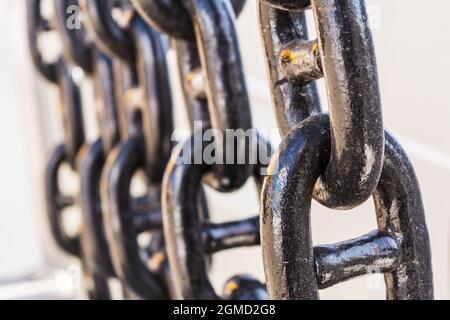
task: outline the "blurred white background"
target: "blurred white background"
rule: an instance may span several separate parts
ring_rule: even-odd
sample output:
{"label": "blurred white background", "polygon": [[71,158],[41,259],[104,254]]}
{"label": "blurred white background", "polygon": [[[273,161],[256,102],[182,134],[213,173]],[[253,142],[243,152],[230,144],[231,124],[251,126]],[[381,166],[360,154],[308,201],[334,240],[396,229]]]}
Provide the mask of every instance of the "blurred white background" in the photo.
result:
{"label": "blurred white background", "polygon": [[[368,0],[368,5],[373,27],[380,78],[385,126],[399,138],[413,161],[421,185],[431,240],[436,299],[448,299],[450,292],[450,238],[450,189],[448,185],[450,173],[450,38],[447,34],[450,30],[450,2],[446,0],[431,0],[426,7],[420,0]],[[0,36],[2,43],[0,54],[0,142],[2,149],[0,165],[0,299],[37,297],[44,298],[72,296],[75,292],[60,289],[74,289],[71,280],[76,272],[69,265],[67,258],[57,254],[51,241],[45,239],[46,229],[43,211],[42,178],[46,154],[58,135],[54,119],[56,111],[55,92],[35,74],[29,60],[26,36],[25,0],[3,0],[0,4],[3,14],[0,24]],[[272,110],[257,22],[256,0],[249,0],[238,24],[248,83],[251,93],[255,126],[267,130],[276,128]],[[319,244],[337,242],[364,234],[376,228],[373,206],[370,201],[366,205],[350,212],[333,212],[315,204],[312,212],[314,243]],[[220,289],[226,279],[237,273],[252,273],[264,278],[259,249],[240,249],[217,255],[212,273],[215,285]],[[234,195],[210,195],[212,215],[219,221],[254,215],[258,210],[258,201],[254,188],[250,185]],[[371,276],[350,281],[321,292],[322,299],[384,299],[384,285],[381,276]]]}

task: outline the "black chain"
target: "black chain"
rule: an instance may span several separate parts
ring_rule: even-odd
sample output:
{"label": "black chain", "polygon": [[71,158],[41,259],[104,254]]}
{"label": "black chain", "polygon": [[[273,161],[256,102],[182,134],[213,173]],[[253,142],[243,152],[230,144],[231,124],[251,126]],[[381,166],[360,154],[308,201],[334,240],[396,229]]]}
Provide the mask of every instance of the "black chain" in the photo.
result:
{"label": "black chain", "polygon": [[[392,135],[383,132],[375,56],[364,1],[261,1],[259,6],[262,34],[264,39],[272,84],[275,109],[284,140],[269,169],[269,175],[263,191],[262,208],[262,247],[270,298],[287,299],[317,299],[319,290],[351,278],[372,272],[385,273],[387,297],[391,299],[433,299],[433,293],[430,248],[420,191],[414,171],[407,157]],[[310,217],[311,201],[313,197],[328,208],[349,209],[360,204],[373,195],[375,202],[379,229],[363,237],[334,245],[312,247]],[[327,86],[330,115],[314,115],[320,108],[315,87],[311,82],[323,76]],[[304,12],[309,6],[312,8],[318,32],[318,41],[309,41]]]}
{"label": "black chain", "polygon": [[[228,1],[186,1],[181,8],[179,3],[166,1],[134,1],[139,10],[152,24],[174,38],[188,113],[191,121],[204,120],[202,130],[195,132],[179,151],[173,154],[172,159],[167,168],[163,190],[163,210],[164,232],[173,279],[176,297],[187,299],[218,299],[207,276],[208,264],[207,256],[226,249],[259,244],[259,217],[219,224],[213,224],[209,222],[203,208],[196,205],[203,194],[201,184],[203,180],[218,191],[231,191],[243,185],[252,171],[259,190],[263,183],[260,173],[260,166],[238,165],[217,165],[195,164],[195,158],[204,153],[206,145],[195,143],[202,140],[203,131],[211,127],[223,133],[229,129],[237,129],[246,130],[251,128],[251,120],[249,103],[236,34],[234,19],[244,5],[235,1],[234,12]],[[225,287],[224,297],[236,299],[247,297],[262,299],[266,298],[264,286],[249,276],[237,276],[228,281]],[[187,17],[197,23],[196,33],[182,39],[178,31],[183,26],[161,19],[153,13],[161,11],[167,6],[171,7],[180,6],[176,11],[180,16],[179,20],[172,17],[173,21],[180,23]],[[245,147],[240,150],[231,145],[222,146],[222,140],[216,136],[215,143],[219,153],[225,158],[232,148],[235,154],[248,154],[252,140],[237,144]],[[203,77],[205,88],[193,88],[191,80],[196,77]],[[255,136],[259,148],[264,149],[265,153],[269,152],[267,142]],[[190,159],[188,165],[179,159]],[[215,26],[214,30],[207,26]]]}
{"label": "black chain", "polygon": [[[30,50],[34,63],[44,78],[59,88],[65,141],[52,155],[46,170],[46,183],[48,215],[53,236],[63,250],[81,260],[90,299],[113,299],[108,280],[119,279],[126,298],[155,299],[317,299],[319,290],[352,278],[373,272],[385,273],[388,299],[433,299],[433,290],[429,243],[419,185],[410,161],[392,135],[384,131],[374,49],[364,1],[286,0],[258,0],[261,32],[267,60],[275,114],[283,141],[269,168],[269,176],[263,175],[271,149],[269,143],[254,131],[235,22],[245,5],[245,0],[54,0],[55,17],[47,20],[41,12],[41,0],[28,0]],[[310,212],[312,198],[329,208],[344,210],[359,206],[373,195],[379,228],[365,236],[333,245],[312,246],[310,227]],[[237,275],[227,281],[222,294],[215,293],[207,274],[215,253],[244,246],[262,246],[267,286],[249,275]],[[261,215],[218,224],[211,221],[204,185],[224,193],[239,190],[249,178],[253,178],[261,199]],[[185,109],[191,128],[191,136],[176,147],[172,138],[174,128],[172,94],[166,58],[169,49],[176,53]],[[85,80],[93,82],[99,138],[86,144],[79,85],[72,76],[74,66],[84,70]],[[54,62],[45,61],[39,42],[40,35],[47,32],[58,32],[64,49]],[[58,180],[60,168],[66,162],[80,176],[80,195],[63,195]],[[63,209],[78,205],[82,212],[82,231],[73,237],[66,234],[62,221]],[[323,77],[326,82],[329,114],[323,113],[315,81]],[[80,28],[68,28],[68,6],[80,6],[82,14]],[[306,25],[305,10],[313,9],[318,39],[310,40]],[[142,197],[131,193],[134,178],[139,175],[144,179],[146,191]],[[213,148],[216,162],[210,163],[201,157]],[[140,242],[141,234],[149,234],[151,238],[145,245]],[[227,140],[230,131],[244,133]]]}
{"label": "black chain", "polygon": [[[71,238],[61,227],[62,213],[64,209],[75,204],[75,197],[62,194],[58,180],[58,173],[61,167],[67,163],[72,169],[76,171],[76,157],[85,140],[84,126],[83,122],[80,89],[72,74],[72,66],[62,54],[53,62],[46,61],[39,51],[39,39],[43,33],[59,28],[41,14],[41,0],[28,0],[29,39],[32,57],[36,67],[45,78],[59,88],[61,122],[64,130],[64,143],[56,147],[50,158],[46,171],[46,181],[47,211],[51,225],[51,231],[58,245],[69,254],[79,256],[80,252],[79,237]],[[60,35],[67,30],[59,30]]]}

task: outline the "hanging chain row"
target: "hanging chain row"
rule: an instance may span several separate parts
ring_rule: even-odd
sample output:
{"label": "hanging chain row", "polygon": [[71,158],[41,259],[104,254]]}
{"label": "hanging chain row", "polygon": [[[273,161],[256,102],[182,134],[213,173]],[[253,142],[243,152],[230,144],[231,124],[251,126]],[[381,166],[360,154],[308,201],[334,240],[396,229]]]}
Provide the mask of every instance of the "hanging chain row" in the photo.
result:
{"label": "hanging chain row", "polygon": [[[125,297],[143,299],[318,299],[319,290],[370,272],[384,273],[388,299],[433,299],[430,247],[419,186],[412,166],[400,145],[384,130],[373,41],[363,0],[257,0],[275,114],[283,141],[268,168],[268,176],[262,174],[266,163],[261,155],[272,155],[269,143],[257,133],[234,139],[224,139],[228,130],[254,132],[247,89],[236,28],[236,20],[245,5],[245,0],[51,0],[55,12],[48,18],[43,11],[44,0],[27,0],[30,49],[35,66],[46,79],[58,88],[64,139],[51,155],[46,171],[47,211],[53,237],[62,250],[80,259],[88,294],[91,299],[111,299],[110,279],[120,280]],[[357,207],[370,198],[374,198],[378,229],[359,238],[331,245],[312,246],[310,215],[312,198],[330,209],[345,210]],[[247,275],[235,276],[226,283],[221,295],[213,289],[208,273],[215,253],[244,246],[261,246],[267,284]],[[240,189],[251,176],[261,197],[261,213],[248,219],[218,223],[211,223],[205,185],[224,194]],[[192,128],[190,137],[177,146],[172,140],[174,111],[167,59],[168,50],[175,51],[187,117]],[[51,63],[44,56],[39,37],[50,32],[59,34],[63,47],[61,54]],[[64,195],[59,178],[61,167],[66,164],[80,177],[80,193],[75,195]],[[63,215],[65,208],[78,206],[82,213],[82,228],[77,236],[70,236],[64,228]],[[82,91],[74,76],[75,67],[81,68],[94,87],[95,104],[82,106]],[[96,109],[99,140],[87,143],[82,112],[88,108]],[[322,111],[315,81],[323,78],[327,87],[329,114]],[[70,6],[81,6],[82,18],[80,28],[69,28]],[[305,17],[305,10],[313,10],[318,39],[310,40]],[[146,193],[137,197],[131,191],[136,174],[145,181]],[[209,149],[212,140],[217,161],[213,164],[195,161]],[[213,131],[209,144],[203,141],[205,133]],[[152,235],[143,245],[142,235]]]}

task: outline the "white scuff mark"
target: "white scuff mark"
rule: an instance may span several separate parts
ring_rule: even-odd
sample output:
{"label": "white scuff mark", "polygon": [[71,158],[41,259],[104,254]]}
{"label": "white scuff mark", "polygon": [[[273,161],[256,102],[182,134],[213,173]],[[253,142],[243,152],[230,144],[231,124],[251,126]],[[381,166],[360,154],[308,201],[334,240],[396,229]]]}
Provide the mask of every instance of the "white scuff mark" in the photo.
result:
{"label": "white scuff mark", "polygon": [[371,173],[375,162],[375,158],[373,150],[370,145],[366,145],[365,148],[366,166],[365,166],[363,174],[361,178],[361,182],[366,182]]}

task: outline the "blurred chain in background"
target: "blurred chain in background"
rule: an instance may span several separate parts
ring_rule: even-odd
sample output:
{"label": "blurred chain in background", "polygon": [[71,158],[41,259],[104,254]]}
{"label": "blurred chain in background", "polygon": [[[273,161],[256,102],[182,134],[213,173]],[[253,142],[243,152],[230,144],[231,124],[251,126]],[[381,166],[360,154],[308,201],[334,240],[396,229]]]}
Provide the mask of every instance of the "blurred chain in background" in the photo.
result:
{"label": "blurred chain in background", "polygon": [[[69,268],[69,278],[83,278],[79,293],[88,292],[91,298],[109,298],[113,296],[131,298],[208,298],[217,297],[207,276],[209,255],[224,249],[259,244],[258,219],[239,219],[233,222],[227,211],[233,211],[233,205],[218,210],[217,195],[211,190],[232,191],[242,186],[255,169],[247,165],[180,165],[175,152],[162,187],[162,176],[173,146],[170,136],[173,130],[171,107],[174,100],[175,126],[180,124],[180,95],[170,96],[169,81],[173,92],[184,92],[189,122],[203,120],[205,132],[211,125],[218,133],[230,128],[251,129],[250,108],[244,107],[249,100],[243,75],[239,47],[233,24],[214,24],[218,30],[200,27],[197,36],[208,44],[192,41],[193,33],[179,35],[176,25],[183,23],[181,18],[172,24],[164,25],[150,14],[156,5],[162,10],[167,1],[134,1],[147,21],[172,38],[170,42],[178,56],[180,81],[177,85],[173,51],[166,52],[169,43],[137,16],[128,1],[87,1],[84,6],[86,29],[64,30],[68,16],[67,6],[78,5],[76,1],[60,1],[48,15],[49,19],[27,19],[45,33],[57,29],[64,45],[54,66],[41,65],[41,72],[59,87],[66,141],[65,146],[57,148],[47,170],[47,202],[55,205],[48,210],[54,237],[62,248],[82,261],[80,274]],[[322,127],[314,136],[327,136],[327,123],[323,116],[314,116],[296,129],[302,119],[320,112],[317,93],[310,83],[324,74],[327,84],[329,104],[333,137],[331,156],[348,152],[344,162],[329,166],[315,197],[321,203],[334,208],[352,208],[364,202],[372,194],[380,176],[384,141],[381,118],[375,115],[381,112],[376,81],[376,65],[370,68],[373,90],[364,83],[347,83],[351,89],[366,87],[366,101],[351,90],[336,89],[335,73],[348,75],[348,79],[366,79],[357,65],[370,65],[374,54],[363,29],[361,44],[367,51],[366,62],[360,63],[349,53],[341,56],[327,46],[329,36],[339,36],[320,14],[327,10],[319,0],[313,7],[319,28],[319,43],[307,40],[303,13],[282,11],[273,7],[287,4],[286,3],[260,4],[262,32],[268,60],[278,123],[282,137],[294,128],[282,144],[277,158],[283,168],[284,151],[289,155],[286,170],[323,172],[328,153],[325,138],[316,148],[323,148],[324,159],[315,161],[314,168],[291,162],[293,156],[305,156],[294,141],[308,140],[308,135]],[[310,262],[314,260],[310,237],[307,196],[302,209],[296,201],[296,214],[305,210],[302,224],[291,218],[292,196],[300,196],[290,189],[274,199],[272,190],[285,190],[284,183],[291,187],[309,180],[295,180],[295,175],[281,176],[275,171],[263,194],[263,251],[270,296],[280,298],[312,298],[317,296],[317,286],[324,288],[352,277],[373,272],[388,272],[388,298],[432,298],[432,289],[427,237],[420,194],[414,174],[403,152],[387,133],[385,172],[376,193],[376,202],[380,231],[350,242],[314,249],[319,269],[297,265],[292,269],[278,271],[278,259],[296,259],[297,254],[305,254]],[[264,285],[255,278],[232,277],[225,286],[224,295],[230,298],[266,298]],[[259,71],[250,74],[250,99],[264,118],[258,126],[268,128],[272,118],[264,80],[252,81]],[[370,248],[384,254],[365,252],[364,268],[348,273],[337,273],[343,266],[338,257],[356,246]],[[172,17],[193,17],[211,27],[208,10],[200,9],[196,0],[179,10],[173,7]],[[228,7],[221,1],[207,1],[216,19],[229,19],[242,9],[238,0]],[[342,101],[350,101],[348,110],[343,110],[355,124],[345,123],[344,127],[354,127],[355,133],[339,132],[339,114]],[[65,160],[78,177],[66,197],[68,175],[58,178],[57,170]],[[256,133],[255,138],[240,144],[245,151],[253,149],[252,141],[260,146],[256,150],[267,149],[267,145]],[[360,228],[370,225],[370,207],[364,206],[366,222],[345,232],[354,238]],[[353,69],[336,71],[333,67],[340,64],[324,58],[348,59]],[[353,105],[366,104],[371,112],[362,113],[371,119],[361,121],[361,114],[350,109]],[[273,208],[282,218],[280,227],[287,235],[270,232],[279,228],[271,220]],[[229,275],[213,271],[213,285],[220,288]],[[216,135],[217,150],[225,156],[234,146],[220,143]],[[78,230],[64,230],[60,227],[77,225],[68,220],[82,216]],[[367,185],[353,180],[358,167],[363,171]],[[307,280],[285,282],[281,275],[294,279],[300,274],[310,274]],[[242,251],[234,256],[235,261],[252,261]],[[356,152],[360,132],[366,137],[361,145],[364,154]],[[306,56],[313,53],[307,67],[295,57]],[[228,40],[217,42],[208,38],[215,32]],[[278,250],[273,237],[282,237],[285,247]],[[370,290],[383,294],[382,285],[371,289],[367,281],[360,281]],[[289,236],[291,228],[303,240],[297,243]],[[180,156],[205,150],[189,149],[189,142]],[[78,207],[83,214],[65,212],[68,206]],[[265,282],[259,257],[257,278]],[[161,220],[164,220],[164,237],[169,252],[165,256]],[[344,232],[336,231],[336,237],[325,241],[343,240]],[[167,259],[172,267],[173,280],[168,281]],[[199,186],[202,175],[207,183],[206,194]],[[358,256],[351,256],[347,268],[360,261]],[[256,15],[256,4],[249,4],[246,11]],[[83,86],[84,98],[78,97],[78,84]],[[350,135],[345,139],[353,148],[340,144],[346,133]],[[351,10],[361,1],[355,1],[342,11]],[[41,8],[38,1],[29,1],[30,7]],[[209,215],[216,221],[228,221],[223,224],[209,223]],[[407,190],[395,189],[393,185],[409,185]],[[296,26],[286,33],[282,29],[288,30],[290,18]],[[404,198],[401,194],[407,194],[408,206],[402,207]],[[82,102],[84,114],[92,123],[82,121]],[[192,79],[200,79],[200,85],[193,87]],[[102,177],[99,171],[109,157]],[[339,92],[349,92],[349,97],[339,97]],[[97,122],[93,116],[95,104],[98,115]],[[246,46],[244,40],[242,53],[245,61]],[[313,90],[310,100],[304,90]],[[336,220],[353,221],[340,215]],[[374,154],[367,157],[367,145]],[[160,200],[161,186],[163,191],[162,211]],[[274,26],[279,30],[266,30],[267,26]],[[317,224],[317,232],[323,232],[321,224]],[[35,52],[34,56],[39,66],[40,58]],[[347,288],[334,292],[353,292]],[[401,256],[404,250],[415,253]],[[443,291],[449,286],[438,283]],[[400,225],[395,217],[400,211]],[[283,41],[272,38],[280,34]],[[82,146],[86,138],[91,144]],[[350,287],[359,288],[355,281]],[[398,211],[389,203],[396,203]]]}

